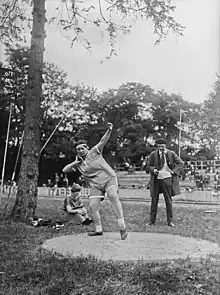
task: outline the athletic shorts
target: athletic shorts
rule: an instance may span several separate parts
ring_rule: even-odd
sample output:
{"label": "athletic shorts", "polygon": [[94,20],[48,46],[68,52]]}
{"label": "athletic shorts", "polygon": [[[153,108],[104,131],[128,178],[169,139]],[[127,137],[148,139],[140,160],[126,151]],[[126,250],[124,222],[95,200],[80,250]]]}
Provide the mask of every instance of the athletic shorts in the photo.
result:
{"label": "athletic shorts", "polygon": [[90,189],[90,194],[89,198],[99,197],[103,199],[104,199],[105,193],[106,195],[108,191],[112,186],[116,186],[116,187],[118,191],[118,185],[117,178],[115,177],[113,177],[107,180],[107,181],[100,185],[91,186]]}

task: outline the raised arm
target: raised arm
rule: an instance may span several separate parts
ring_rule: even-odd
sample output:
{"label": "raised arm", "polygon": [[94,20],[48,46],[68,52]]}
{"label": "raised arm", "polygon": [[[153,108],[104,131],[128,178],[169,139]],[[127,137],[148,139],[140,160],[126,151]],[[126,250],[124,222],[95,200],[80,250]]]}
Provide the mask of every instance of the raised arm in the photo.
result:
{"label": "raised arm", "polygon": [[104,135],[102,137],[99,143],[96,145],[99,151],[102,152],[105,145],[108,141],[110,137],[113,127],[113,124],[112,123],[108,123],[108,129]]}

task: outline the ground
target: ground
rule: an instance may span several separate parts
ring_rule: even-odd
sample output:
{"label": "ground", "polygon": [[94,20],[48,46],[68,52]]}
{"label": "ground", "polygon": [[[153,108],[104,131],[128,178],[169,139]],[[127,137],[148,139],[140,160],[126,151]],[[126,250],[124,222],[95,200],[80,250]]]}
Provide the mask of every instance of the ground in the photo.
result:
{"label": "ground", "polygon": [[193,258],[205,258],[209,254],[220,254],[220,249],[217,243],[213,243],[205,240],[200,240],[192,238],[182,237],[178,235],[156,233],[130,232],[128,238],[124,241],[120,240],[119,233],[117,232],[105,232],[103,236],[93,237],[89,237],[86,233],[74,235],[68,235],[54,238],[48,240],[43,244],[43,248],[64,255],[71,257],[94,255],[96,258],[104,260],[130,261],[143,260],[147,261],[166,260]]}
{"label": "ground", "polygon": [[[168,227],[166,223],[166,211],[162,199],[159,205],[156,226],[146,227],[149,217],[149,202],[122,201],[129,236],[127,240],[121,242],[118,230],[115,215],[110,202],[107,200],[101,203],[101,213],[104,235],[99,237],[88,237],[87,232],[92,230],[92,226],[83,226],[72,220],[68,222],[58,230],[50,226],[35,227],[8,220],[0,220],[0,295],[19,295],[92,295],[131,295],[135,294],[144,295],[219,295],[220,285],[220,257],[218,253],[220,245],[220,205],[179,204],[174,203],[174,214],[175,228]],[[38,199],[37,217],[55,221],[65,218],[63,209],[63,199],[51,199],[46,197]],[[61,247],[63,255],[47,250],[57,246]],[[107,259],[112,258],[112,260],[97,259],[93,254],[93,250],[98,250],[98,254]],[[8,212],[12,209],[14,200],[12,199],[9,205]],[[169,254],[176,255],[173,260],[164,260],[171,258]],[[130,261],[134,255],[138,261]],[[204,258],[208,252],[213,254],[208,257]],[[84,200],[85,205],[88,209],[88,201]],[[198,260],[198,255],[204,257]],[[79,250],[78,254],[72,249]],[[186,258],[188,252],[190,257]],[[186,256],[180,258],[182,254]],[[138,259],[142,255],[142,260]]]}

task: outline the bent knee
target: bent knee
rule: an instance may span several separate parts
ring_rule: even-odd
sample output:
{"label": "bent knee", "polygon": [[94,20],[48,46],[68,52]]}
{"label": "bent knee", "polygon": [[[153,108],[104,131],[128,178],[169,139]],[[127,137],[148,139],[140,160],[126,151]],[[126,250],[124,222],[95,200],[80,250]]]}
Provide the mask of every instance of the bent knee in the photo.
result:
{"label": "bent knee", "polygon": [[119,197],[117,193],[118,192],[112,192],[108,194],[108,196],[111,202],[115,202],[113,203],[119,202]]}

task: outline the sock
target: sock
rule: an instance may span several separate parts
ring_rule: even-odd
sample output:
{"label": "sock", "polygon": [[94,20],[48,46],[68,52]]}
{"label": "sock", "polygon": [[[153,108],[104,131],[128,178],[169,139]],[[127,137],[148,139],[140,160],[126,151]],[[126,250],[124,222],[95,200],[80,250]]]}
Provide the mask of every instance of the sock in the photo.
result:
{"label": "sock", "polygon": [[123,229],[125,229],[125,223],[124,218],[119,218],[118,221],[118,226]]}
{"label": "sock", "polygon": [[95,226],[96,233],[97,232],[102,232],[102,226],[100,225],[99,225]]}

